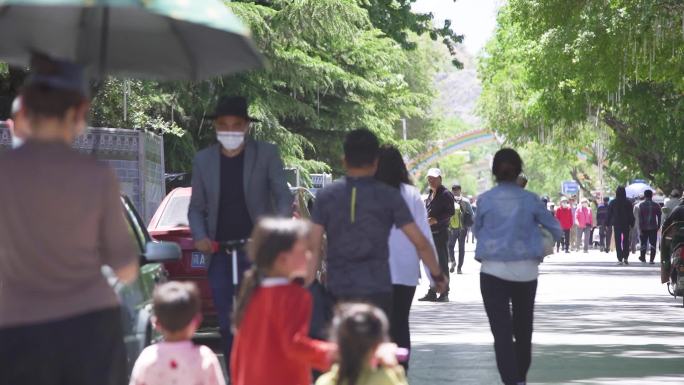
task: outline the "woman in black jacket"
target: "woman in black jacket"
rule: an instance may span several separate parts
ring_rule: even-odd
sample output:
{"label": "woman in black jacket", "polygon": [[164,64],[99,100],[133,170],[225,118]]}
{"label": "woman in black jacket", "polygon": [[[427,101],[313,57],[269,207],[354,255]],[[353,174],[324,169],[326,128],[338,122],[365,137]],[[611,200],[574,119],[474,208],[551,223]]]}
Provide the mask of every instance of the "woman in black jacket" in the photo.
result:
{"label": "woman in black jacket", "polygon": [[628,264],[630,240],[630,229],[634,226],[635,222],[632,203],[627,199],[625,187],[621,186],[616,189],[616,198],[608,204],[607,224],[613,226],[614,230],[615,240],[618,262],[619,265]]}

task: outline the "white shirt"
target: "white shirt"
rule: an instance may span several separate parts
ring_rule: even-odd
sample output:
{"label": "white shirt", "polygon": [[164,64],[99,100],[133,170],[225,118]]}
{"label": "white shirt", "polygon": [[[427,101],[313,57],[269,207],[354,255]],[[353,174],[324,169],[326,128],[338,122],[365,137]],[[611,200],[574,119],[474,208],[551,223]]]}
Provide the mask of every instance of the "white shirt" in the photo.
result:
{"label": "white shirt", "polygon": [[[390,233],[389,242],[390,266],[392,281],[393,284],[412,286],[418,285],[420,274],[420,268],[419,257],[414,246],[399,228],[393,228]],[[403,197],[418,227],[435,249],[432,236],[427,217],[427,211],[419,191],[416,187],[406,184],[402,184],[400,190]]]}
{"label": "white shirt", "polygon": [[494,276],[503,280],[517,282],[528,282],[536,280],[539,274],[539,260],[525,259],[527,260],[507,261],[499,261],[483,260],[481,264],[481,273],[482,273]]}

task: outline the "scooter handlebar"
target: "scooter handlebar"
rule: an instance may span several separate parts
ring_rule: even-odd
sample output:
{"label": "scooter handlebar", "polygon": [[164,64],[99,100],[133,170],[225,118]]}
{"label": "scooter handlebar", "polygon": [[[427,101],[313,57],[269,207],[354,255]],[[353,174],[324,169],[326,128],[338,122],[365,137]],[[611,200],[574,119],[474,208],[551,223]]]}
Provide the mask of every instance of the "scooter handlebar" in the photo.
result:
{"label": "scooter handlebar", "polygon": [[212,242],[212,251],[215,253],[223,250],[230,251],[236,250],[244,247],[249,241],[249,239],[239,239],[237,240],[224,241],[218,242],[216,241]]}

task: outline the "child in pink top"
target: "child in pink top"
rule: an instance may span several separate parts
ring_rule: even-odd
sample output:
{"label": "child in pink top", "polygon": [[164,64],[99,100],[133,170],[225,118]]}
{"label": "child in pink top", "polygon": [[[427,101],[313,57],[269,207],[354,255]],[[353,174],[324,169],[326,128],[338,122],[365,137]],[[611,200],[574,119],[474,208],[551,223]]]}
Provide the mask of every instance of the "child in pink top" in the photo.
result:
{"label": "child in pink top", "polygon": [[154,294],[154,316],[153,321],[156,327],[164,336],[165,341],[145,348],[135,363],[131,377],[130,385],[160,385],[177,384],[200,385],[226,385],[218,358],[208,347],[194,345],[190,339],[201,322],[200,305],[200,300],[197,288],[193,283],[169,282],[156,288]]}

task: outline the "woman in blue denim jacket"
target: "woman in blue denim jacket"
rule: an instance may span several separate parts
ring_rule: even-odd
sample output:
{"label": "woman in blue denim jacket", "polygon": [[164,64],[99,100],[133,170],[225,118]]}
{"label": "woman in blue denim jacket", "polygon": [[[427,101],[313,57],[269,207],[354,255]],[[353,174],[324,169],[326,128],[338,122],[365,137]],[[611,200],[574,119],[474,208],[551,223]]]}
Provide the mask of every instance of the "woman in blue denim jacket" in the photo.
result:
{"label": "woman in blue denim jacket", "polygon": [[525,190],[515,183],[522,170],[522,161],[517,152],[511,149],[501,149],[494,157],[492,170],[497,182],[497,186],[481,195],[478,200],[478,210],[473,231],[478,241],[475,254],[476,258],[481,264],[481,292],[495,342],[496,361],[503,382],[507,385],[526,384],[526,377],[531,361],[531,346],[534,305],[539,271],[538,266],[541,261],[544,250],[540,225],[550,231],[556,241],[562,237],[562,231],[558,222],[546,208],[538,196]]}

